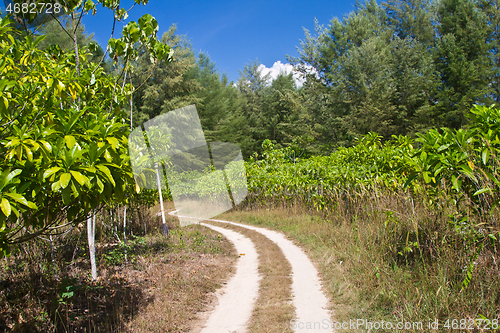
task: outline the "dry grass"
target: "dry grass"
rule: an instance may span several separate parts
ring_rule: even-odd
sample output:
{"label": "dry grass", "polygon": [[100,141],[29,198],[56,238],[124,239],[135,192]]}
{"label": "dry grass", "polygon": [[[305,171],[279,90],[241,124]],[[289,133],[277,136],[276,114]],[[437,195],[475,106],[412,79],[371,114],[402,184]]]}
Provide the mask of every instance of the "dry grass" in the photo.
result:
{"label": "dry grass", "polygon": [[[165,256],[156,256],[144,263],[145,268],[144,273],[146,281],[151,281],[145,293],[154,300],[142,308],[139,312],[126,326],[126,331],[133,332],[188,332],[197,313],[203,310],[213,300],[210,295],[227,279],[235,262],[236,256],[229,242],[224,241],[218,254],[190,250],[188,244],[184,250],[170,252]],[[212,239],[220,239],[218,233],[199,226],[195,225],[184,228],[192,230],[179,229],[171,232],[180,239],[185,238],[201,236],[198,240],[198,246],[203,246],[200,242],[208,242]],[[183,233],[178,237],[177,233]]]}
{"label": "dry grass", "polygon": [[294,315],[294,308],[291,302],[291,267],[279,247],[273,242],[263,235],[255,231],[225,223],[210,222],[210,223],[230,229],[240,233],[251,239],[256,246],[259,257],[259,272],[262,277],[258,298],[248,326],[249,332],[293,332],[290,327],[290,322]]}
{"label": "dry grass", "polygon": [[[471,239],[473,235],[465,232],[457,233],[454,226],[448,223],[450,211],[446,207],[438,211],[427,208],[416,200],[414,206],[405,195],[389,194],[358,199],[347,208],[342,201],[338,201],[329,215],[323,216],[299,207],[287,208],[255,208],[251,211],[242,210],[225,213],[220,218],[265,226],[283,231],[310,251],[311,257],[321,269],[322,278],[334,304],[332,310],[337,321],[341,322],[349,319],[366,318],[373,321],[410,322],[422,322],[426,324],[437,319],[442,325],[449,319],[469,319],[485,317],[491,320],[500,320],[500,246],[491,244],[487,238],[480,256],[476,259],[472,279],[467,288],[462,288],[468,265],[478,249]],[[441,326],[439,331],[454,331]]]}
{"label": "dry grass", "polygon": [[128,261],[124,260],[124,247],[118,243],[114,234],[98,243],[97,254],[99,279],[94,283],[90,278],[85,229],[57,242],[55,252],[56,265],[51,264],[49,247],[46,242],[39,240],[18,247],[8,260],[2,260],[0,264],[0,331],[13,332],[187,332],[197,312],[205,308],[212,298],[211,294],[228,278],[237,257],[230,242],[219,234],[206,228],[195,225],[180,229],[174,218],[167,216],[170,233],[169,237],[161,236],[161,224],[158,217],[149,217],[147,228],[154,233],[136,239],[130,235],[127,250]]}

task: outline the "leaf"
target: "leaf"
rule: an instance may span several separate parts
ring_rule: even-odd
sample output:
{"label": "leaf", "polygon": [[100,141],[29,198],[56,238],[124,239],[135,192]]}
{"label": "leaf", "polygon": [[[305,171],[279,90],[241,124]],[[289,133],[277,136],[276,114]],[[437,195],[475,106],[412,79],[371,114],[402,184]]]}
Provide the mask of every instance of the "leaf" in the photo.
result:
{"label": "leaf", "polygon": [[26,206],[29,206],[29,202],[27,201],[25,197],[20,194],[16,193],[5,193],[4,195],[9,197],[17,202],[22,204]]}
{"label": "leaf", "polygon": [[104,153],[104,155],[105,159],[109,162],[112,162],[112,157],[107,149],[106,150]]}
{"label": "leaf", "polygon": [[423,150],[420,156],[420,160],[422,161],[426,161],[427,159],[427,153],[424,151]]}
{"label": "leaf", "polygon": [[69,173],[63,173],[60,177],[59,181],[61,184],[61,186],[64,190],[67,187],[71,179],[71,174]]}
{"label": "leaf", "polygon": [[33,160],[33,154],[31,150],[26,146],[24,146],[24,150],[25,150],[28,161],[32,162]]}
{"label": "leaf", "polygon": [[111,145],[113,149],[117,149],[120,145],[120,144],[117,138],[113,137],[107,137],[106,139]]}
{"label": "leaf", "polygon": [[485,189],[481,189],[477,191],[472,195],[475,196],[485,193],[488,193],[493,194],[493,193],[492,189],[488,188],[483,188]]}
{"label": "leaf", "polygon": [[65,205],[69,205],[71,202],[71,194],[72,192],[70,187],[67,187],[63,189],[61,193],[62,194],[63,204]]}
{"label": "leaf", "polygon": [[113,185],[114,186],[116,186],[116,184],[113,178],[109,169],[105,166],[101,165],[97,165],[97,168],[105,174],[108,179]]}
{"label": "leaf", "polygon": [[482,153],[482,161],[484,165],[486,165],[489,159],[489,157],[490,153],[488,149],[485,148]]}
{"label": "leaf", "polygon": [[9,104],[8,99],[4,96],[0,96],[0,114],[2,114],[6,115],[7,113]]}
{"label": "leaf", "polygon": [[426,172],[423,172],[423,177],[426,183],[430,183],[431,181],[431,179],[429,175],[430,173],[428,171],[424,171]]}
{"label": "leaf", "polygon": [[11,182],[11,180],[22,172],[22,170],[18,169],[16,169],[12,171],[9,170],[11,169],[5,169],[0,176],[0,190],[1,190],[7,185]]}
{"label": "leaf", "polygon": [[62,169],[62,168],[57,166],[47,169],[43,174],[43,179],[45,179],[50,176]]}
{"label": "leaf", "polygon": [[70,135],[66,135],[64,138],[66,143],[66,147],[67,145],[68,149],[70,149],[74,147],[76,143],[76,140],[74,136]]}
{"label": "leaf", "polygon": [[477,181],[476,177],[474,175],[468,165],[463,164],[459,166],[461,168],[463,173],[471,179],[475,181]]}
{"label": "leaf", "polygon": [[9,202],[6,198],[2,198],[0,205],[0,207],[2,211],[6,217],[10,216],[11,212],[11,206]]}
{"label": "leaf", "polygon": [[52,147],[50,143],[44,140],[39,140],[39,141],[45,149],[49,152],[53,151],[52,150]]}
{"label": "leaf", "polygon": [[81,172],[70,170],[70,172],[78,183],[81,185],[83,185],[89,182],[89,181],[88,177],[85,176],[80,173]]}

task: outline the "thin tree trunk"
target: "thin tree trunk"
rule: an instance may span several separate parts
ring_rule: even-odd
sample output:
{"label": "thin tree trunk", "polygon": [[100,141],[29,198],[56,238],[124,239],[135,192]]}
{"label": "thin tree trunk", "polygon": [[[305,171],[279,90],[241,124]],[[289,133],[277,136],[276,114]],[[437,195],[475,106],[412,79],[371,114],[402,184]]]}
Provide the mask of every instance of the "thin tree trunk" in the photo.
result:
{"label": "thin tree trunk", "polygon": [[163,236],[168,235],[168,229],[166,225],[165,215],[164,210],[162,194],[160,181],[159,170],[159,166],[157,162],[156,167],[157,185],[159,193],[160,204],[161,210],[161,214],[163,225]]}
{"label": "thin tree trunk", "polygon": [[97,280],[96,260],[95,259],[95,214],[92,210],[92,213],[88,215],[87,222],[87,228],[88,240],[89,250],[91,265],[91,270],[92,280]]}
{"label": "thin tree trunk", "polygon": [[127,247],[126,228],[126,219],[127,205],[125,205],[124,208],[123,226],[123,240],[125,247],[124,246],[125,252],[125,260],[126,264],[128,264],[127,253]]}
{"label": "thin tree trunk", "polygon": [[56,281],[60,280],[59,279],[57,272],[56,263],[55,261],[54,248],[52,234],[52,230],[49,235],[50,244],[51,256],[52,263],[54,271],[54,276]]}
{"label": "thin tree trunk", "polygon": [[[130,126],[131,132],[133,129],[133,94],[131,94],[130,97]],[[131,77],[130,75],[130,84],[132,84]]]}

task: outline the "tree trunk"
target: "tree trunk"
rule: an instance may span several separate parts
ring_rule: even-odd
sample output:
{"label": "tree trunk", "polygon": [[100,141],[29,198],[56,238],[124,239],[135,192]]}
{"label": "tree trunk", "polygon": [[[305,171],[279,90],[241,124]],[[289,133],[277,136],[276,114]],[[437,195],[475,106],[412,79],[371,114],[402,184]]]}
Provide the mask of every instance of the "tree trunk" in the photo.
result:
{"label": "tree trunk", "polygon": [[92,210],[92,213],[88,215],[87,222],[87,229],[88,241],[90,258],[91,266],[91,271],[92,279],[93,281],[97,280],[96,260],[95,259],[95,214]]}
{"label": "tree trunk", "polygon": [[124,246],[125,252],[125,260],[126,264],[128,264],[127,253],[127,247],[126,228],[126,219],[127,205],[125,205],[124,208],[123,225],[123,240],[125,247]]}
{"label": "tree trunk", "polygon": [[59,281],[59,277],[58,277],[56,264],[55,260],[54,247],[53,243],[52,230],[49,235],[50,244],[51,256],[52,263],[54,271],[54,276],[56,281]]}
{"label": "tree trunk", "polygon": [[159,166],[160,165],[156,164],[156,168],[157,184],[158,189],[159,193],[160,204],[161,210],[161,214],[163,225],[163,236],[168,235],[168,229],[166,225],[165,215],[164,211],[162,194],[160,180],[159,170]]}

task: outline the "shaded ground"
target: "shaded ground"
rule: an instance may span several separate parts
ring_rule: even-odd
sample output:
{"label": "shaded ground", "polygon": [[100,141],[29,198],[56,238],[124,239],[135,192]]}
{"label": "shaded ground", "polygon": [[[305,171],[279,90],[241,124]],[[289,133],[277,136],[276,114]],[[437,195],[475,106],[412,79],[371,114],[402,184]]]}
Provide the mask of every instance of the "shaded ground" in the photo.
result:
{"label": "shaded ground", "polygon": [[[160,234],[130,239],[127,247],[116,243],[101,243],[97,251],[99,279],[94,282],[90,280],[85,238],[73,234],[73,239],[81,239],[76,246],[70,242],[57,248],[55,266],[51,262],[46,242],[38,241],[22,247],[7,260],[2,260],[0,270],[0,331],[13,332],[187,332],[196,313],[205,308],[214,292],[229,275],[235,258],[231,244],[217,233],[199,226],[176,228],[172,222],[170,236],[166,238]],[[128,258],[125,262],[125,248]]]}

